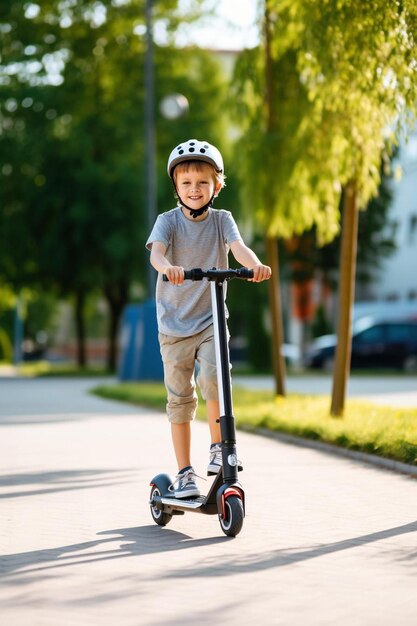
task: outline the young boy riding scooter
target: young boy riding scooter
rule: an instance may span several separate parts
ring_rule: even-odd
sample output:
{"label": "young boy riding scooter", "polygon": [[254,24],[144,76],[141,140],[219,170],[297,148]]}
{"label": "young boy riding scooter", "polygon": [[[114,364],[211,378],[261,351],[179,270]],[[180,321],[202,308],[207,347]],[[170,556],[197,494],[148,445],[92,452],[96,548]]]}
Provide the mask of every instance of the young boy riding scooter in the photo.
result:
{"label": "young boy riding scooter", "polygon": [[[213,475],[221,471],[222,461],[219,405],[210,288],[207,281],[184,281],[184,269],[200,268],[227,268],[229,249],[238,263],[253,270],[253,283],[270,279],[271,269],[260,261],[254,252],[245,245],[231,213],[213,208],[213,201],[225,184],[223,159],[218,149],[207,142],[192,139],[177,146],[169,156],[167,170],[172,180],[178,202],[176,207],[158,216],[146,245],[150,252],[150,263],[159,272],[156,289],[157,316],[160,346],[164,370],[164,380],[167,392],[167,411],[178,468],[178,473],[171,489],[176,498],[198,497],[201,493],[196,483],[196,474],[191,463],[191,422],[195,416],[197,405],[196,385],[194,375],[196,360],[199,366],[197,381],[206,404],[211,440],[208,474]],[[161,280],[164,273],[169,282]]]}

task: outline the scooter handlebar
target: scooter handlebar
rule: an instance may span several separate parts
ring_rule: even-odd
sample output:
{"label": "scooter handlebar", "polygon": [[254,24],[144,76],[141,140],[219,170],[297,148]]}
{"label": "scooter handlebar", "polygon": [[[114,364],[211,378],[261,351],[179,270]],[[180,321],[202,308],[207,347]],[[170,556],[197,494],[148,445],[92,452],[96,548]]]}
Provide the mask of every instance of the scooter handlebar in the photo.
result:
{"label": "scooter handlebar", "polygon": [[[203,270],[200,268],[196,268],[184,271],[184,276],[185,280],[199,281],[206,277],[209,280],[214,280],[219,282],[225,280],[229,280],[235,278],[243,279],[247,280],[253,278],[253,270],[245,267],[242,267],[237,269],[217,269],[215,268],[207,270]],[[163,282],[169,282],[169,280],[165,274],[163,274]]]}

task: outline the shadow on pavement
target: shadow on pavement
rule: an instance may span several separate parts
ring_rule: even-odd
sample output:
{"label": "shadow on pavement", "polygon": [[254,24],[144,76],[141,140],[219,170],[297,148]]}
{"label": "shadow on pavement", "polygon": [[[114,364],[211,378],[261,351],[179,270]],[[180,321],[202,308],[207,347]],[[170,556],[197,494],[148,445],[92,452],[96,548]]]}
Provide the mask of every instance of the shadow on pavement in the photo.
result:
{"label": "shadow on pavement", "polygon": [[417,521],[408,524],[328,544],[320,544],[307,549],[297,550],[298,549],[276,550],[262,554],[243,554],[236,558],[226,558],[224,568],[219,567],[218,560],[214,563],[202,561],[198,567],[192,568],[172,570],[165,578],[190,578],[198,576],[229,576],[235,574],[263,571],[310,560],[322,556],[358,547],[378,541],[405,534],[417,532]]}
{"label": "shadow on pavement", "polygon": [[[32,582],[32,578],[47,577],[55,569],[135,556],[140,556],[202,547],[231,541],[224,536],[195,539],[183,533],[154,525],[117,529],[98,532],[99,539],[60,547],[0,556],[0,578],[5,579],[2,583],[23,585]],[[197,576],[230,576],[234,574],[257,572],[294,564],[404,534],[417,532],[417,521],[404,525],[332,543],[318,545],[308,549],[278,550],[263,554],[243,554],[237,558],[231,558],[228,554],[220,564],[217,556],[204,561],[198,560],[200,566],[192,568],[170,570],[165,578],[191,578]],[[105,543],[109,548],[103,550]]]}
{"label": "shadow on pavement", "polygon": [[[0,500],[38,495],[43,495],[67,491],[97,488],[121,483],[133,476],[138,477],[139,470],[117,469],[92,469],[90,470],[71,470],[38,472],[40,471],[0,475]],[[30,489],[19,489],[19,487],[33,485],[34,487]],[[7,487],[16,487],[15,491],[7,491]]]}
{"label": "shadow on pavement", "polygon": [[[0,579],[8,578],[8,584],[26,584],[32,582],[33,578],[43,574],[47,575],[50,570],[101,561],[173,551],[191,548],[196,548],[228,541],[224,536],[195,539],[183,533],[152,525],[136,527],[102,531],[96,534],[103,537],[99,539],[60,547],[0,556]],[[108,544],[109,549],[103,550],[103,544]]]}

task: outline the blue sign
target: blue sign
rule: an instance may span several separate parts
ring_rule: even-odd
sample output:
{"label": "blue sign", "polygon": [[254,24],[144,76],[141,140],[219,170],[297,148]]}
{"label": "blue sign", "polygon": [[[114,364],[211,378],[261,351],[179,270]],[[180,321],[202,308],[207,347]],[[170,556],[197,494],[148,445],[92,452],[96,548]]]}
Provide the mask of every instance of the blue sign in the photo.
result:
{"label": "blue sign", "polygon": [[142,304],[132,304],[127,306],[124,311],[122,320],[119,365],[119,380],[124,381],[137,381],[141,380],[154,381],[163,381],[163,368],[158,339],[158,335],[155,300],[149,300]]}

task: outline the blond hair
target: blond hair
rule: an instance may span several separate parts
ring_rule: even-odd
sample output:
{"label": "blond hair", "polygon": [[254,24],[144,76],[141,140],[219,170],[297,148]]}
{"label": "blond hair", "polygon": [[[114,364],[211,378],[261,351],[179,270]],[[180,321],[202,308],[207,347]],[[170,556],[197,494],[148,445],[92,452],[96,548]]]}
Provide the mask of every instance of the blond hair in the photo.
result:
{"label": "blond hair", "polygon": [[216,186],[220,183],[222,189],[225,185],[225,175],[221,172],[216,171],[216,170],[212,164],[202,160],[192,159],[183,161],[176,165],[173,172],[173,177],[175,184],[177,181],[177,173],[187,173],[190,169],[198,172],[202,172],[205,168],[209,168],[210,173],[214,181]]}

